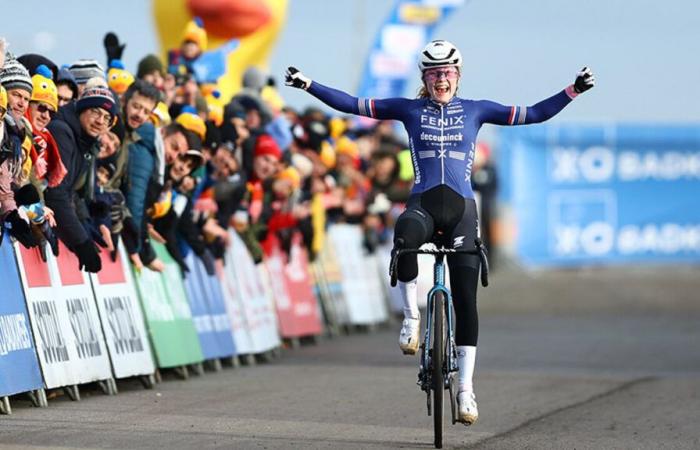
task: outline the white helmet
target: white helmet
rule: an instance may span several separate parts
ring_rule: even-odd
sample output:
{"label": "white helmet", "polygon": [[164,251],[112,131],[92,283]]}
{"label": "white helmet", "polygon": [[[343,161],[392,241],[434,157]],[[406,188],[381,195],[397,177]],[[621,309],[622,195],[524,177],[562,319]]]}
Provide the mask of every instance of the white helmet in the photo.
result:
{"label": "white helmet", "polygon": [[419,62],[419,67],[421,71],[435,67],[443,67],[450,66],[461,67],[462,61],[462,57],[460,51],[450,42],[443,40],[435,40],[428,43],[424,48],[421,54],[421,58]]}

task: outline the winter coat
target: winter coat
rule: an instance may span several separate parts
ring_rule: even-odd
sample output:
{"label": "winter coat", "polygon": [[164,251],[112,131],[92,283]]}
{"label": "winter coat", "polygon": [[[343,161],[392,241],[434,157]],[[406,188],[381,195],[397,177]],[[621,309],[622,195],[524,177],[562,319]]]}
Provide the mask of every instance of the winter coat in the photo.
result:
{"label": "winter coat", "polygon": [[68,172],[58,186],[48,188],[45,193],[46,204],[53,210],[57,224],[56,230],[60,239],[70,247],[83,243],[90,238],[81,221],[87,218],[84,198],[91,200],[94,185],[95,167],[94,163],[99,149],[99,142],[97,138],[91,136],[82,129],[76,107],[76,103],[72,102],[60,108],[58,114],[49,124],[47,128],[53,136],[58,147],[62,162]]}

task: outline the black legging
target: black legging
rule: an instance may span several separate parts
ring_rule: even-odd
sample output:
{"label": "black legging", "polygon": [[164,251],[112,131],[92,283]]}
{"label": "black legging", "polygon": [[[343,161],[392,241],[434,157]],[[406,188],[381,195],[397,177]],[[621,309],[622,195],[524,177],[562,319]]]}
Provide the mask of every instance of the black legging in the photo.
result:
{"label": "black legging", "polygon": [[[475,201],[471,199],[466,199],[445,185],[440,185],[421,194],[412,195],[407,204],[406,210],[400,215],[395,226],[394,237],[394,244],[397,248],[397,241],[402,240],[403,248],[418,248],[424,243],[432,241],[447,247],[475,249],[474,241],[478,233],[478,219]],[[450,282],[456,318],[455,340],[457,345],[477,346],[478,337],[478,317],[476,301],[479,267],[479,259],[477,255],[458,254],[447,257],[450,273]],[[414,254],[401,257],[397,265],[397,276],[400,281],[407,282],[416,278],[418,273],[417,256]]]}

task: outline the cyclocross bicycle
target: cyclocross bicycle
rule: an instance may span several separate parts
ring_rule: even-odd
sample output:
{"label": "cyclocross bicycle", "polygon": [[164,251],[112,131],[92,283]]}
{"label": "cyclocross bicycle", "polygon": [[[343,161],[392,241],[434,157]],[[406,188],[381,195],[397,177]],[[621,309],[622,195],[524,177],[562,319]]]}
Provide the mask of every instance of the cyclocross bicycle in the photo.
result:
{"label": "cyclocross bicycle", "polygon": [[449,390],[453,425],[457,422],[456,399],[456,377],[458,369],[454,331],[454,313],[451,294],[445,285],[445,270],[444,259],[445,255],[460,254],[469,254],[478,255],[481,263],[481,282],[484,287],[488,286],[488,274],[489,270],[486,249],[481,240],[477,237],[474,250],[446,248],[397,249],[391,260],[390,267],[391,285],[396,287],[397,277],[396,266],[401,255],[410,254],[429,254],[435,256],[434,271],[434,285],[428,293],[424,340],[421,346],[421,358],[417,384],[427,395],[427,406],[428,414],[434,417],[434,444],[436,448],[442,448],[444,391]]}

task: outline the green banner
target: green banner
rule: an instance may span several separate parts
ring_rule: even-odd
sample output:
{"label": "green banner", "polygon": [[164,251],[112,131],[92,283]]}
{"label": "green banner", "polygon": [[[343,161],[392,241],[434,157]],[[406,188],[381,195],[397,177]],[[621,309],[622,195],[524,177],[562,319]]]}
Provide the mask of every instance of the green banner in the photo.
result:
{"label": "green banner", "polygon": [[166,267],[164,273],[158,273],[145,268],[139,274],[134,270],[135,281],[145,316],[147,327],[150,335],[158,366],[162,368],[173,367],[200,362],[204,359],[187,299],[179,266],[171,257],[163,245],[152,241],[151,243],[155,250],[158,258],[162,260]]}

